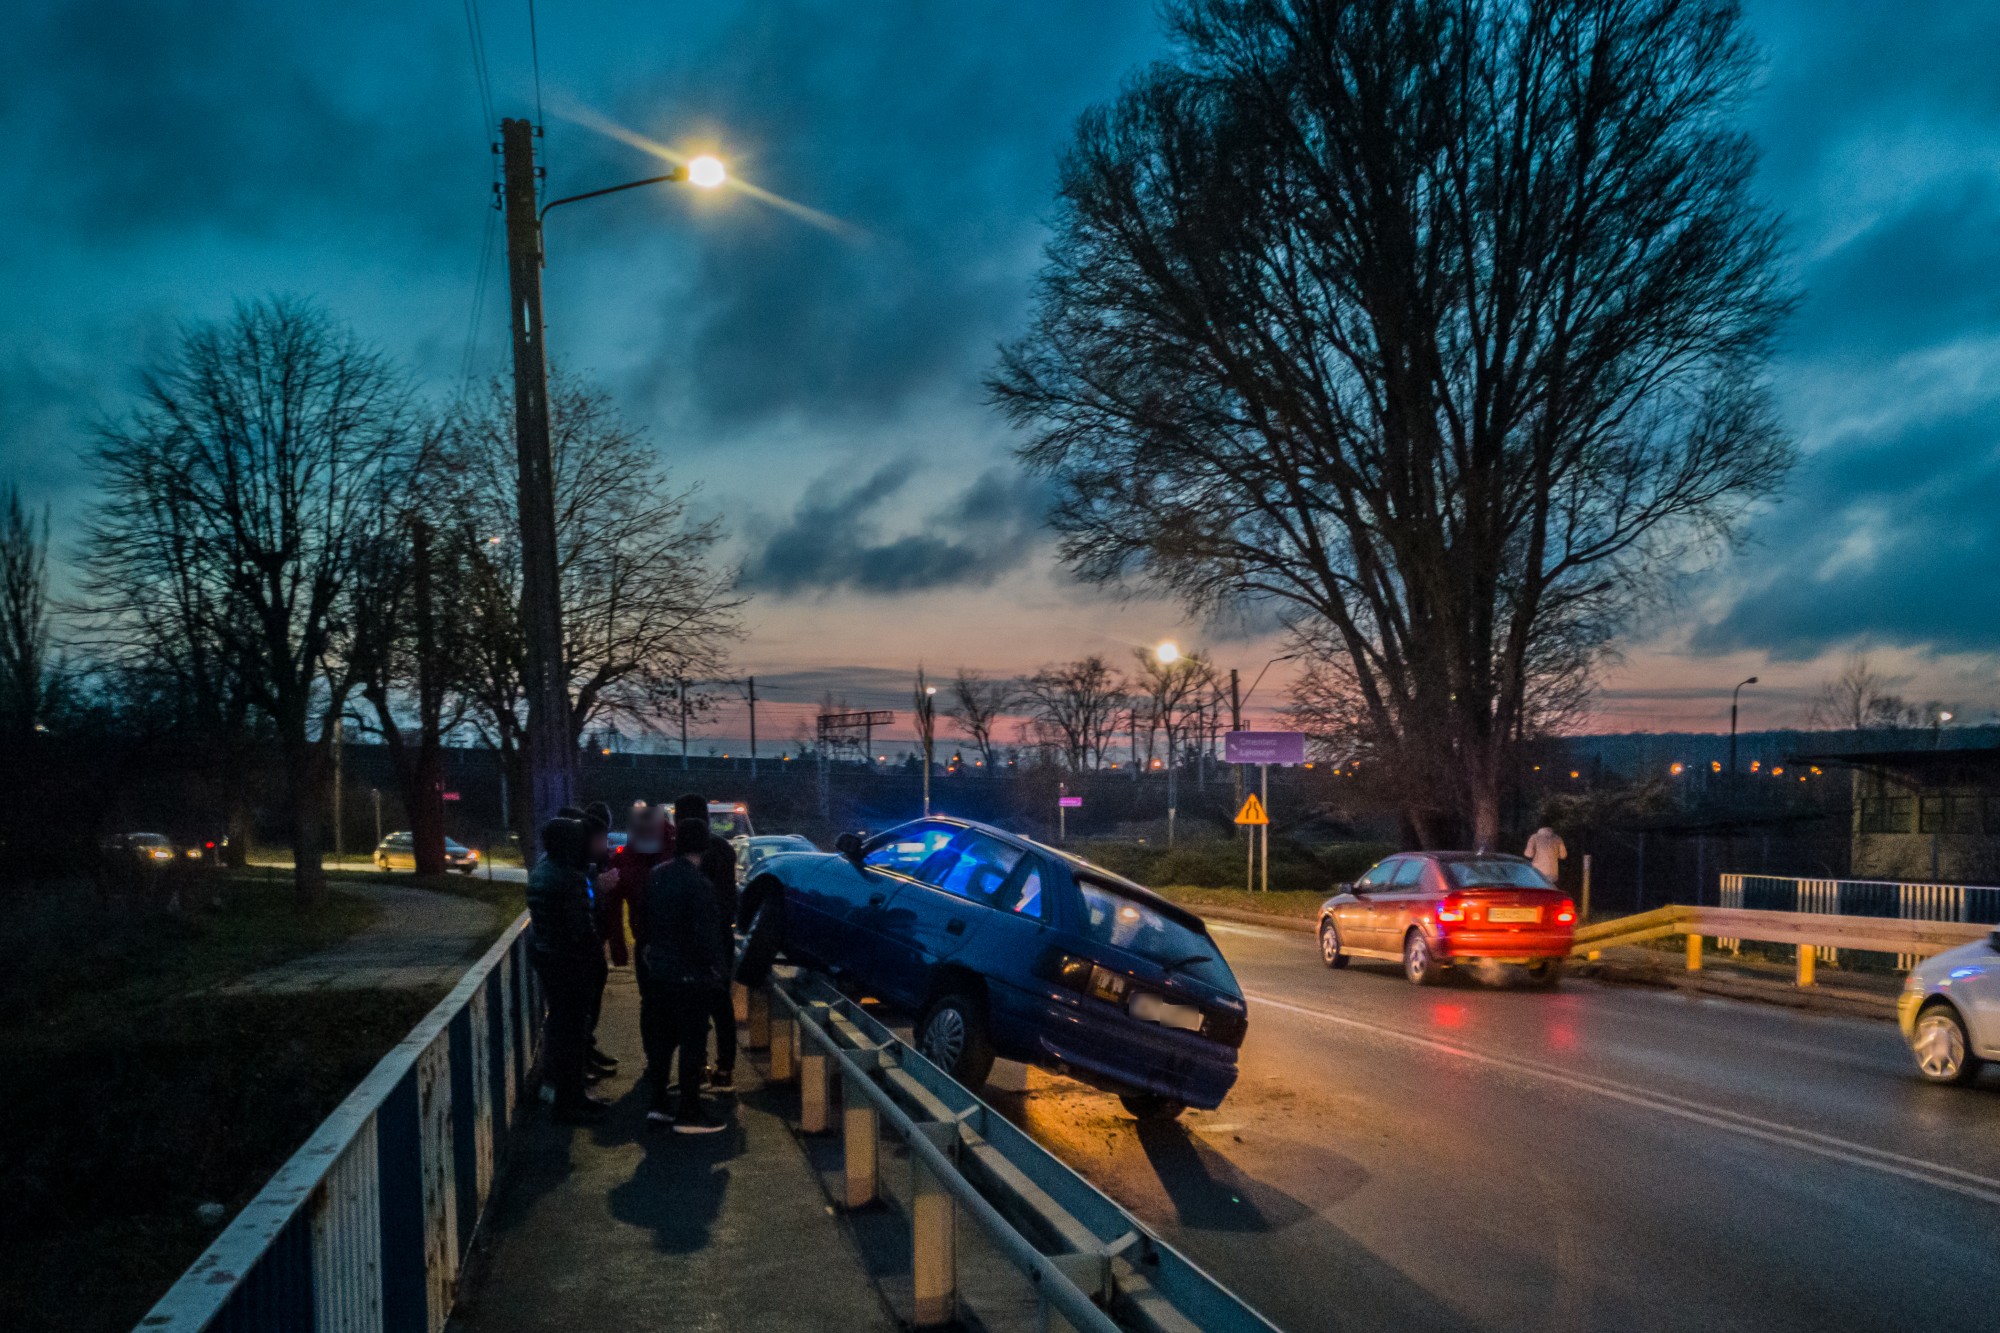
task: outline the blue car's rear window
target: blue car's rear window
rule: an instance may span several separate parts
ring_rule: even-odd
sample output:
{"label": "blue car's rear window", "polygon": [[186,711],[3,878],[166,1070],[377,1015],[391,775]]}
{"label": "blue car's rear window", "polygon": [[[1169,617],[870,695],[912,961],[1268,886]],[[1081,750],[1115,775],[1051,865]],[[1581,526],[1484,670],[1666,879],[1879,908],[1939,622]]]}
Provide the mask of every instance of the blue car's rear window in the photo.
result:
{"label": "blue car's rear window", "polygon": [[1079,878],[1085,909],[1084,934],[1093,941],[1124,949],[1235,995],[1241,992],[1214,939],[1151,905],[1119,892],[1107,885]]}

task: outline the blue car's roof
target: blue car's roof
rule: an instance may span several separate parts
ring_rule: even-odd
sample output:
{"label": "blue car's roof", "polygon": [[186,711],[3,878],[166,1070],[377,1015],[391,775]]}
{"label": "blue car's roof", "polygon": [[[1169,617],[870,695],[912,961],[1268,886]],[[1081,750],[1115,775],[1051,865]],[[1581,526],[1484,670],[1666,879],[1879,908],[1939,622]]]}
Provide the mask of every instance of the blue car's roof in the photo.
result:
{"label": "blue car's roof", "polygon": [[1206,922],[1199,914],[1156,893],[1150,889],[1075,854],[1014,832],[978,821],[947,815],[926,816],[932,822],[944,822],[975,829],[999,839],[1032,848],[1038,853],[1061,860],[1072,872],[1106,884],[1171,917],[1205,928]]}

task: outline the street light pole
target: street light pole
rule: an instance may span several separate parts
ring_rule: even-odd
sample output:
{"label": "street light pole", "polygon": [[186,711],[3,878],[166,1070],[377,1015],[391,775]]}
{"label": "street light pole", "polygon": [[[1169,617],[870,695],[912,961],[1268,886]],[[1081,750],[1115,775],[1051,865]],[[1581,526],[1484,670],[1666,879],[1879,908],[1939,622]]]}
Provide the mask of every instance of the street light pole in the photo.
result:
{"label": "street light pole", "polygon": [[[522,556],[522,624],[526,653],[528,712],[526,741],[534,829],[538,829],[560,809],[574,803],[576,774],[570,699],[562,667],[564,661],[542,299],[542,232],[537,197],[533,143],[536,128],[525,119],[502,120],[503,186],[510,288],[509,316],[514,370],[518,508]],[[532,847],[522,849],[532,859]]]}
{"label": "street light pole", "polygon": [[1732,699],[1730,721],[1730,735],[1728,756],[1729,784],[1731,791],[1735,789],[1737,781],[1737,738],[1739,698],[1741,689],[1746,685],[1758,684],[1758,677],[1752,676],[1739,683],[1732,692]]}

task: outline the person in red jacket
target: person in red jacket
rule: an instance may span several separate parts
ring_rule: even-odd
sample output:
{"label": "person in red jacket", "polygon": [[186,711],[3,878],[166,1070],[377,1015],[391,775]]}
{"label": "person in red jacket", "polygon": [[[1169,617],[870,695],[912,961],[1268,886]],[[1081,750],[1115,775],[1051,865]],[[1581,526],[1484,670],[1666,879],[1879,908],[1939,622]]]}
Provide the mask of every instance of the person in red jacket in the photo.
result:
{"label": "person in red jacket", "polygon": [[674,856],[674,827],[662,806],[636,806],[629,818],[627,843],[611,855],[608,874],[599,878],[598,925],[612,966],[632,964],[643,988],[643,957],[632,957],[628,951],[628,920],[631,939],[641,938],[642,891],[653,868]]}

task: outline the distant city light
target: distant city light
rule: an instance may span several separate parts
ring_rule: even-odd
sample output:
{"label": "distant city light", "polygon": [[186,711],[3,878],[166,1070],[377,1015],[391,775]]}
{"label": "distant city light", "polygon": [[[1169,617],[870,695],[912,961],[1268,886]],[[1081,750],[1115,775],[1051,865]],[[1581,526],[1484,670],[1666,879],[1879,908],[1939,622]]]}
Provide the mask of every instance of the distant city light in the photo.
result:
{"label": "distant city light", "polygon": [[1684,772],[1685,766],[1682,762],[1678,762],[1671,763],[1670,773],[1675,776],[1679,776]]}

